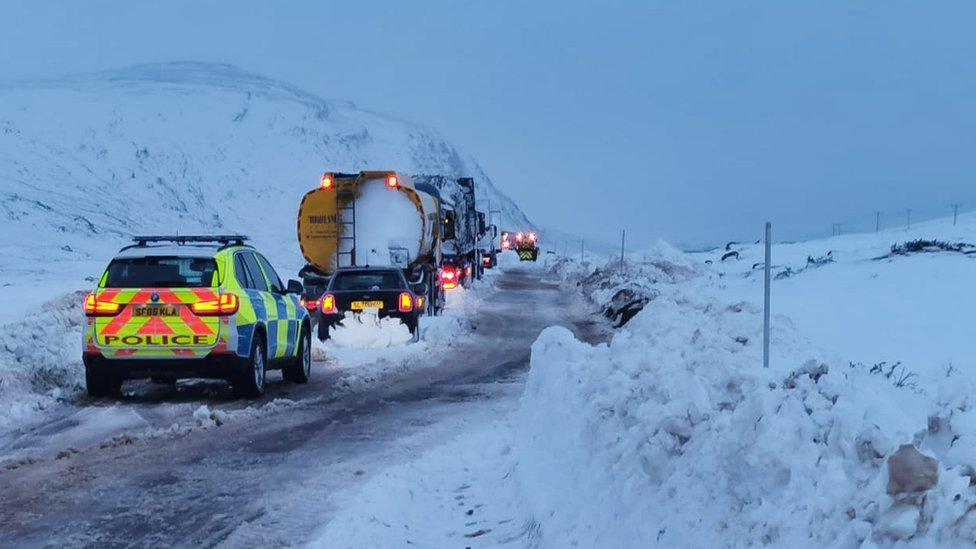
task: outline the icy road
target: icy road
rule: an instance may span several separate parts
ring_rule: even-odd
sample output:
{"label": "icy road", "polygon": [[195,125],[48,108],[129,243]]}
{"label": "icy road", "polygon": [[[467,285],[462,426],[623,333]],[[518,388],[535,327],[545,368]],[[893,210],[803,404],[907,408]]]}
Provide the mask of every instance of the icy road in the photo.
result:
{"label": "icy road", "polygon": [[[328,523],[337,506],[329,495],[352,489],[383,470],[472,427],[492,420],[514,409],[529,362],[530,346],[542,328],[557,324],[571,328],[582,340],[601,340],[602,326],[580,306],[578,294],[564,289],[537,270],[512,268],[489,279],[495,285],[470,319],[466,334],[451,345],[431,346],[426,354],[405,358],[406,364],[352,385],[344,382],[345,371],[316,362],[311,382],[304,387],[274,381],[260,403],[233,401],[225,388],[211,384],[181,384],[178,390],[146,383],[127,388],[127,396],[120,403],[81,401],[59,408],[45,423],[0,438],[0,546],[187,546],[300,544],[311,539],[315,530]],[[197,410],[189,422],[186,410]]]}

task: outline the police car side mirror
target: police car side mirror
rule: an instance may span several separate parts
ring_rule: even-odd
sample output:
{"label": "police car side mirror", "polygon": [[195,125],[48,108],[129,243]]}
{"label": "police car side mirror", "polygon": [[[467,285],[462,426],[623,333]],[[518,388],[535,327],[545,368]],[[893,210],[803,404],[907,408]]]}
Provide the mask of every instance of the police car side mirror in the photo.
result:
{"label": "police car side mirror", "polygon": [[291,279],[293,280],[288,280],[287,287],[287,293],[293,293],[300,294],[304,292],[304,288],[301,282]]}

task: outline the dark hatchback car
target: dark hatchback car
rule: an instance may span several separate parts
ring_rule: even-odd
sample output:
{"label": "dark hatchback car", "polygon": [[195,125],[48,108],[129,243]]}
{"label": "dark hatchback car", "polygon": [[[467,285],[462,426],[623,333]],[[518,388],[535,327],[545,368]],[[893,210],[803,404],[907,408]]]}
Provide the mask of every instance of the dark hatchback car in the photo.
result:
{"label": "dark hatchback car", "polygon": [[395,268],[365,267],[351,267],[337,270],[331,277],[319,301],[318,336],[320,340],[328,339],[330,329],[340,322],[346,313],[357,313],[369,310],[375,310],[380,318],[398,318],[407,326],[415,341],[419,339],[419,319],[424,309],[423,297],[426,293],[426,284],[410,285],[401,270]]}

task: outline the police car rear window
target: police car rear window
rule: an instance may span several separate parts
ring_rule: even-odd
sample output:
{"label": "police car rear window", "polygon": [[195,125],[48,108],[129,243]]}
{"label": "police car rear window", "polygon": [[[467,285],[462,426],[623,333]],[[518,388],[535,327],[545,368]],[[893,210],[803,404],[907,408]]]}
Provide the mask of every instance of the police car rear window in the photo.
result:
{"label": "police car rear window", "polygon": [[110,263],[105,287],[116,288],[169,287],[212,287],[215,283],[216,263],[213,258],[189,257],[144,257],[136,258],[115,259]]}
{"label": "police car rear window", "polygon": [[338,291],[354,291],[385,290],[402,289],[402,281],[396,272],[385,271],[387,272],[366,272],[344,273],[335,273],[331,289]]}

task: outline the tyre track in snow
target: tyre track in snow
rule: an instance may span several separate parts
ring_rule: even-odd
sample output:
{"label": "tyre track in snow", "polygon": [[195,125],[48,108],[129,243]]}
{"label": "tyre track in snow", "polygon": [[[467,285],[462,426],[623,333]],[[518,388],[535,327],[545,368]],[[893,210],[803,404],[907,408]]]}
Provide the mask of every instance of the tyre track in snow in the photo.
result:
{"label": "tyre track in snow", "polygon": [[[517,402],[532,343],[540,331],[553,323],[570,327],[584,340],[601,341],[603,327],[584,311],[574,290],[561,287],[534,270],[511,269],[495,277],[496,290],[471,321],[474,336],[455,347],[435,351],[421,359],[431,364],[406,370],[331,398],[327,389],[339,379],[335,372],[316,372],[317,379],[305,387],[280,385],[270,391],[267,400],[286,395],[296,403],[265,413],[235,418],[221,425],[146,438],[120,437],[54,460],[53,456],[0,472],[0,546],[229,546],[302,543],[330,516],[330,493],[357,485],[390,464],[406,460],[471,425],[510,411]],[[149,406],[166,396],[150,392],[125,405]]]}

